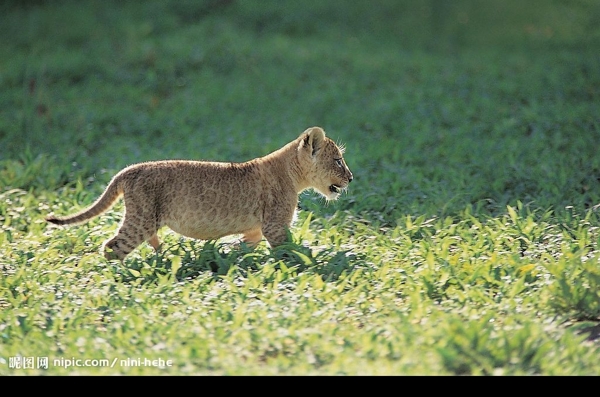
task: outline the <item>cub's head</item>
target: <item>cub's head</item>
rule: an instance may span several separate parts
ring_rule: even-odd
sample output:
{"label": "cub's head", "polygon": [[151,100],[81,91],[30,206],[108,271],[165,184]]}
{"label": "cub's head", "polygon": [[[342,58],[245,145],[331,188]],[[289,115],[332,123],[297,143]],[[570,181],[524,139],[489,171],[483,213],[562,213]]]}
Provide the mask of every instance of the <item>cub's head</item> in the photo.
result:
{"label": "cub's head", "polygon": [[305,173],[305,177],[309,185],[323,195],[329,200],[333,200],[337,199],[343,190],[347,188],[349,183],[353,180],[353,176],[346,164],[343,158],[344,149],[335,144],[335,142],[325,136],[325,132],[319,127],[313,127],[304,131],[298,139],[298,151],[300,162]]}

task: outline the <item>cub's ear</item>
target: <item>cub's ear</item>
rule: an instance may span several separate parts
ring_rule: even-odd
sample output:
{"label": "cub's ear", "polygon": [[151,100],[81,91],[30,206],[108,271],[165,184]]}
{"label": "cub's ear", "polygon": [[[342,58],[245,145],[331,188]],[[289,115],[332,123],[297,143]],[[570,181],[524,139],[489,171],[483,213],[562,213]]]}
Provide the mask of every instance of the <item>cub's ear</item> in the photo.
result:
{"label": "cub's ear", "polygon": [[319,127],[311,127],[304,131],[301,136],[303,136],[301,146],[304,148],[310,148],[313,157],[323,145],[325,141],[325,133],[323,129]]}

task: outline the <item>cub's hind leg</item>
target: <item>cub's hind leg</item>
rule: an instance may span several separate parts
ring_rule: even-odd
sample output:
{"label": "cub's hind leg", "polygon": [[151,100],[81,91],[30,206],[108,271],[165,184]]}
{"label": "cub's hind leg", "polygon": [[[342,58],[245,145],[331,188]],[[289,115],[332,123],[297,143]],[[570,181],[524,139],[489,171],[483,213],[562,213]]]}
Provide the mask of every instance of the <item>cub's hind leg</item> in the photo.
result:
{"label": "cub's hind leg", "polygon": [[123,261],[125,257],[141,244],[146,240],[157,250],[159,246],[159,242],[157,234],[158,227],[155,214],[150,211],[146,211],[138,206],[134,205],[127,206],[126,201],[126,209],[123,221],[118,231],[117,235],[107,242],[104,249],[104,255],[107,260],[117,259]]}
{"label": "cub's hind leg", "polygon": [[155,232],[154,234],[151,238],[147,240],[148,242],[155,250],[157,252],[159,251],[160,243],[160,241],[157,234]]}

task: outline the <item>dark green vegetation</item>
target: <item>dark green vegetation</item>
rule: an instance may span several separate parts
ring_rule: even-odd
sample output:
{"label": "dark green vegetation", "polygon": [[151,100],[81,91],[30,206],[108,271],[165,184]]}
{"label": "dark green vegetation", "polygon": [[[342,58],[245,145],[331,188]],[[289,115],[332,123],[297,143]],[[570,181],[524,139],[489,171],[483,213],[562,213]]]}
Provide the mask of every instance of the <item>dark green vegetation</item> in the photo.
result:
{"label": "dark green vegetation", "polygon": [[[3,1],[0,13],[0,374],[599,374],[600,265],[598,205],[600,201],[600,7],[594,0],[504,1],[234,1],[40,1]],[[47,213],[66,214],[94,201],[114,173],[128,164],[151,159],[179,158],[242,161],[274,151],[311,125],[323,126],[331,138],[347,145],[346,160],[356,177],[347,195],[329,205],[311,192],[301,195],[301,210],[289,247],[271,252],[264,244],[254,251],[234,250],[226,242],[191,241],[164,231],[165,251],[157,257],[147,244],[133,253],[123,265],[104,261],[99,247],[116,231],[123,205],[83,226],[51,228],[42,220]],[[14,369],[15,357],[49,357],[48,369]],[[60,365],[60,359],[119,359],[113,367]],[[126,366],[120,359],[173,360],[166,368]]]}

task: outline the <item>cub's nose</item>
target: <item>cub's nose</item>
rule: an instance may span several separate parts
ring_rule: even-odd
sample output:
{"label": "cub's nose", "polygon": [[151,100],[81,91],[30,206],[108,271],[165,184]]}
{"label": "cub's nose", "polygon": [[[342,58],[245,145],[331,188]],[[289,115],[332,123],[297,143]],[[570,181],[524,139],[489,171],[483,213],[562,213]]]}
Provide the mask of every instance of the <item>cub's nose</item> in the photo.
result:
{"label": "cub's nose", "polygon": [[349,171],[348,181],[349,183],[352,182],[353,178],[353,174]]}

